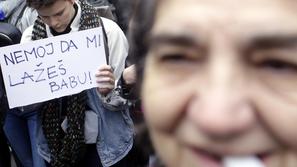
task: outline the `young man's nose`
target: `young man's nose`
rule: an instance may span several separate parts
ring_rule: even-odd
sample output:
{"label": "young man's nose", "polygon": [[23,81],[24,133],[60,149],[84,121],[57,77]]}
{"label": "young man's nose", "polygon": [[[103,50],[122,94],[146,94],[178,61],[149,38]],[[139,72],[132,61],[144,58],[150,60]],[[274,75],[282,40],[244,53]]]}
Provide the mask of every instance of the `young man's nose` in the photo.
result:
{"label": "young man's nose", "polygon": [[53,17],[49,18],[49,23],[48,23],[50,27],[56,28],[56,27],[59,23],[58,19],[56,17]]}

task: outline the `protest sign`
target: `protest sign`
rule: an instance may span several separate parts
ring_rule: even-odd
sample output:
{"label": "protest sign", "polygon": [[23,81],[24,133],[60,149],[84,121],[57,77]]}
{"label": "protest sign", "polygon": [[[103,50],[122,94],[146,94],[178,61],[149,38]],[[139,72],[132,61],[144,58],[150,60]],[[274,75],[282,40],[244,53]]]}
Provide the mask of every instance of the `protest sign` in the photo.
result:
{"label": "protest sign", "polygon": [[78,93],[84,90],[96,87],[95,73],[99,66],[106,64],[106,60],[103,40],[102,27],[86,30],[49,38],[0,48],[0,60],[5,87],[7,94],[9,106],[11,108],[37,103],[64,96]]}

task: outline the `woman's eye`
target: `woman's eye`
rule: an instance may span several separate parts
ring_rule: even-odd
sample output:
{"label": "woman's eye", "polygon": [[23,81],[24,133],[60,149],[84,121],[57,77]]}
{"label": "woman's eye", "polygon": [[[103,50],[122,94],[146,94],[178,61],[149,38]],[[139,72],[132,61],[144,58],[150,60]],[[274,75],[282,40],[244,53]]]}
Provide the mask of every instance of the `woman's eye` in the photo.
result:
{"label": "woman's eye", "polygon": [[187,49],[189,50],[181,51],[171,51],[159,52],[159,60],[161,63],[176,64],[192,64],[199,63],[202,59],[203,61],[203,55],[201,51],[193,50]]}
{"label": "woman's eye", "polygon": [[175,63],[188,61],[191,59],[185,56],[186,55],[178,54],[168,54],[166,55],[161,56],[161,61],[164,62],[171,63]]}
{"label": "woman's eye", "polygon": [[289,72],[297,72],[297,64],[296,64],[289,62],[282,61],[282,60],[271,59],[269,60],[264,60],[260,62],[257,63],[257,65],[258,67],[272,70],[282,72],[288,71]]}

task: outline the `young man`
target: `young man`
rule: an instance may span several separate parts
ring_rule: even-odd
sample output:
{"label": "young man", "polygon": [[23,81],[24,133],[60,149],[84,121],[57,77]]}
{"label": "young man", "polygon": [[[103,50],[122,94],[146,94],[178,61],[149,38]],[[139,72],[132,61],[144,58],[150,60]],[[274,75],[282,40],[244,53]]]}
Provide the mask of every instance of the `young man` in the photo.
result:
{"label": "young man", "polygon": [[[39,16],[34,25],[25,30],[22,37],[22,43],[78,31],[103,26],[106,32],[107,40],[106,46],[109,53],[109,64],[98,68],[96,75],[97,79],[98,87],[93,89],[87,90],[75,95],[65,97],[49,101],[42,104],[37,104],[29,106],[29,110],[33,110],[40,113],[41,117],[37,121],[37,127],[38,131],[37,144],[39,152],[45,160],[49,162],[51,167],[76,166],[110,166],[114,165],[121,166],[126,166],[125,161],[121,161],[131,149],[133,141],[133,128],[132,121],[127,110],[123,109],[119,106],[118,111],[111,111],[105,108],[106,97],[113,93],[116,83],[124,69],[124,64],[128,51],[128,45],[124,34],[116,24],[110,20],[100,17],[95,9],[86,3],[73,0],[27,0],[27,5],[37,10]],[[61,127],[63,121],[63,126],[64,132]],[[97,55],[101,57],[106,55]]]}
{"label": "young man", "polygon": [[228,167],[232,166],[283,167],[297,167],[297,132],[295,128],[297,124],[297,38],[297,2],[292,0],[247,0],[243,1],[223,0],[152,0],[142,1],[146,6],[138,11],[149,12],[145,15],[137,14],[134,24],[136,56],[140,72],[138,76],[142,78],[142,87],[141,92],[144,112],[150,134],[155,148],[158,155],[167,167]]}

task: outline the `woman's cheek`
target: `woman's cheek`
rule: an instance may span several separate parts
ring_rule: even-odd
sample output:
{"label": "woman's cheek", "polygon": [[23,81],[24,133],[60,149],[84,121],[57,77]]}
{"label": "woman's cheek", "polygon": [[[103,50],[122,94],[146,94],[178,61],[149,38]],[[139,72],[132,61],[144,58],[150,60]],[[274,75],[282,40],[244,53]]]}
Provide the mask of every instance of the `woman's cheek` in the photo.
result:
{"label": "woman's cheek", "polygon": [[156,126],[161,129],[166,130],[170,129],[170,128],[176,119],[177,116],[180,109],[179,106],[180,101],[178,97],[178,96],[175,95],[176,91],[172,90],[169,86],[167,87],[163,87],[159,84],[150,83],[146,83],[143,88],[143,90],[142,94],[145,94],[142,99],[143,111],[146,119],[149,124],[149,126]]}
{"label": "woman's cheek", "polygon": [[260,118],[266,126],[267,130],[272,133],[271,135],[277,139],[280,143],[286,146],[297,148],[297,142],[296,140],[297,136],[297,132],[294,127],[297,127],[297,96],[288,94],[284,94],[280,92],[273,91],[266,89],[262,89],[255,92],[254,97],[254,103]]}

